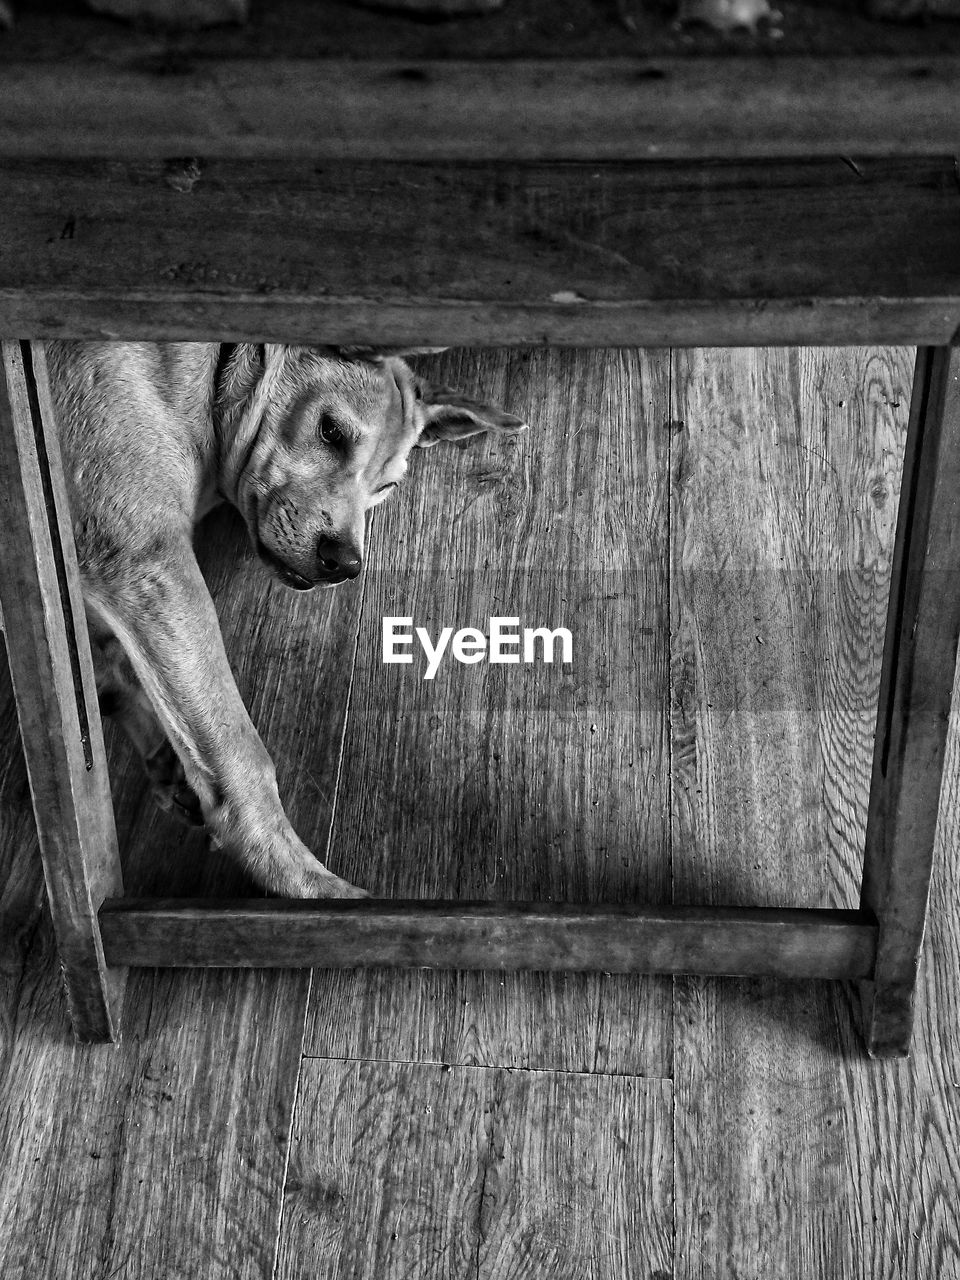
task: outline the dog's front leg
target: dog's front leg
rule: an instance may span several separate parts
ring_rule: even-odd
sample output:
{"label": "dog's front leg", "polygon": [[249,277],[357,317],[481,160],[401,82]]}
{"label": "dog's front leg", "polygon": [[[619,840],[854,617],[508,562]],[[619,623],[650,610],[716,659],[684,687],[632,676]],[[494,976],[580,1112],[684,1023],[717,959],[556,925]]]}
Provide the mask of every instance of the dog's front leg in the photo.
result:
{"label": "dog's front leg", "polygon": [[189,782],[200,801],[205,823],[215,842],[236,857],[256,882],[273,893],[291,897],[358,897],[365,893],[329,872],[297,837],[280,803],[274,764],[251,722],[236,687],[225,652],[216,613],[188,539],[170,537],[148,557],[87,577],[88,603],[121,642],[182,763]]}

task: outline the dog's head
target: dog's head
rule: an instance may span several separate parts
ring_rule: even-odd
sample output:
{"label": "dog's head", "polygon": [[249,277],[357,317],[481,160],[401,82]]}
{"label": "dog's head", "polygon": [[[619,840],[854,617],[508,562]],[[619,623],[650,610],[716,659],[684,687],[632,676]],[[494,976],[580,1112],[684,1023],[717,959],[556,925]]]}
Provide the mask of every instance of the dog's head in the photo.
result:
{"label": "dog's head", "polygon": [[358,576],[362,563],[366,511],[385,499],[403,478],[411,449],[489,431],[516,433],[526,425],[519,419],[417,378],[400,354],[368,350],[242,345],[233,351],[219,382],[217,410],[222,488],[244,517],[259,556],[285,584],[300,590],[337,583]]}

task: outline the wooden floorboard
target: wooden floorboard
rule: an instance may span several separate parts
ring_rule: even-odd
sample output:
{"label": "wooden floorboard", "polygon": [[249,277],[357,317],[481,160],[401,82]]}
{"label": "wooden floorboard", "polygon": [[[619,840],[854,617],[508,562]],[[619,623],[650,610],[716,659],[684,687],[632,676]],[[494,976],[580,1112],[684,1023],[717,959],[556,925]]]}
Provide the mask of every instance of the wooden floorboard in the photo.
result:
{"label": "wooden floorboard", "polygon": [[672,1274],[672,1108],[669,1082],[454,1066],[305,1060],[304,1064],[284,1208],[277,1280],[341,1280],[346,1277],[446,1280],[638,1280]]}
{"label": "wooden floorboard", "polygon": [[[674,653],[675,882],[680,900],[783,901],[841,905],[853,895],[865,819],[885,603],[912,363],[909,351],[757,354],[691,353],[676,357],[676,415],[687,423],[674,460],[674,628],[683,641]],[[957,1234],[936,1206],[952,1185],[943,1157],[956,1124],[955,1093],[923,1084],[922,1056],[906,1073],[865,1061],[842,989],[817,984],[725,983],[678,979],[675,1018],[677,1276],[926,1275],[922,1260],[949,1255]],[[933,1210],[926,1245],[907,1237],[923,1203]],[[918,1123],[931,1129],[928,1145],[915,1136]]]}
{"label": "wooden floorboard", "polygon": [[[436,377],[505,405],[531,423],[529,432],[507,443],[467,442],[456,452],[433,451],[416,459],[404,492],[376,514],[333,844],[339,871],[381,896],[657,903],[668,901],[666,688],[667,354],[617,352],[459,354],[437,362]],[[329,974],[315,983],[307,1036],[309,1053],[665,1075],[669,1064],[669,985],[666,979],[623,979],[595,975]],[[574,666],[445,666],[426,682],[419,656],[411,666],[382,666],[379,635],[382,615],[409,615],[435,635],[441,625],[487,627],[490,615],[521,617],[520,626],[567,625],[573,633]]]}
{"label": "wooden floorboard", "polygon": [[[533,431],[507,447],[480,442],[416,456],[405,489],[374,517],[371,574],[350,592],[294,597],[263,578],[234,521],[217,520],[207,566],[242,690],[279,764],[280,787],[300,833],[321,852],[327,842],[348,679],[335,657],[361,636],[329,860],[377,890],[503,896],[540,887],[560,896],[852,907],[870,770],[883,609],[912,361],[907,351],[675,353],[584,353],[443,357],[443,375],[531,416]],[[672,984],[585,975],[316,974],[301,1057],[307,978],[302,972],[133,974],[120,1048],[72,1045],[42,895],[26,780],[5,683],[0,706],[0,1271],[18,1280],[262,1277],[289,1277],[532,1276],[722,1280],[822,1275],[841,1280],[959,1280],[960,984],[960,736],[952,732],[911,1060],[867,1062],[855,1029],[853,993],[838,985],[683,978]],[[526,612],[524,547],[543,562],[543,600],[579,600],[591,665],[573,687],[542,669],[511,711],[504,668],[441,670],[435,682],[387,682],[374,666],[373,629],[385,609],[428,611],[431,630],[448,600],[483,619],[512,599]],[[134,892],[240,895],[250,886],[155,809],[131,760],[110,738],[118,817]],[[608,573],[620,589],[632,571],[647,612],[626,656],[615,642],[626,613],[601,588]],[[629,833],[632,850],[641,827],[650,865],[587,858]],[[600,585],[572,596],[573,562],[595,567],[608,554]],[[608,450],[590,427],[604,417],[615,430]],[[643,777],[613,787],[633,758]],[[673,587],[653,590],[669,555]]]}
{"label": "wooden floorboard", "polygon": [[[906,353],[844,350],[835,352],[773,351],[736,354],[720,352],[676,354],[674,417],[686,425],[673,436],[672,561],[672,723],[676,901],[762,905],[856,907],[864,801],[867,796],[888,583],[912,365]],[[813,862],[822,845],[830,850],[829,860]]]}

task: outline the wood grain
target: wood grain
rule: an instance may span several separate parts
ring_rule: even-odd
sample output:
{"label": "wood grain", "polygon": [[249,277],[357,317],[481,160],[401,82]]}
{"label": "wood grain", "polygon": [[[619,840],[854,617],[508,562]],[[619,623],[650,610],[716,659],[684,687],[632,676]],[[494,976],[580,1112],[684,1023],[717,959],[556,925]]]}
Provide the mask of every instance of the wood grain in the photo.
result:
{"label": "wood grain", "polygon": [[948,347],[918,351],[904,463],[899,518],[890,590],[891,604],[885,643],[863,874],[862,906],[873,911],[881,926],[875,978],[864,986],[865,1032],[872,1054],[901,1056],[909,1052],[915,984],[925,920],[960,629],[960,576],[957,569],[957,544],[960,539],[960,456],[954,449],[960,422],[960,354]]}
{"label": "wood grain", "polygon": [[668,57],[622,56],[625,40],[610,58],[586,60],[575,47],[563,59],[510,57],[510,49],[491,59],[400,58],[392,49],[379,61],[309,56],[317,41],[316,28],[309,44],[275,59],[224,56],[216,50],[199,57],[158,46],[107,56],[97,47],[91,56],[5,58],[0,83],[0,154],[39,157],[97,156],[128,159],[189,156],[241,158],[503,160],[594,160],[956,154],[960,149],[960,125],[954,105],[960,93],[960,59],[948,33],[926,43],[921,57],[841,56],[835,46],[820,57]]}
{"label": "wood grain", "polygon": [[[955,713],[951,718],[942,782],[926,929],[919,976],[913,1051],[916,1060],[942,1088],[960,1083],[960,1075],[954,1067],[960,1059],[960,994],[954,976],[960,972],[960,860],[955,855],[960,843],[960,718]],[[954,687],[953,707],[960,707],[960,674],[959,670]]]}
{"label": "wood grain", "polygon": [[277,1279],[360,1277],[515,1277],[519,1280],[596,1280],[671,1275],[672,1192],[670,1087],[666,1082],[435,1066],[306,1060],[302,1076],[278,1258]]}
{"label": "wood grain", "polygon": [[[665,1024],[639,1018],[633,983],[610,977],[584,991],[576,974],[534,1001],[492,977],[478,998],[468,975],[402,975],[403,987],[374,1006],[354,987],[331,1001],[319,974],[312,1022],[326,1044],[352,1054],[436,1054],[435,1065],[308,1061],[300,1086],[303,1106],[283,1210],[282,1276],[414,1274],[475,1275],[481,1239],[484,1275],[725,1276],[951,1277],[956,1273],[960,911],[956,847],[960,760],[956,722],[951,729],[912,1056],[908,1062],[867,1062],[846,993],[818,985],[678,979],[676,1061],[677,1203],[670,1205],[671,1084],[602,1074],[658,1065],[673,1074],[672,1045],[644,1046]],[[901,351],[678,355],[673,384],[683,391],[686,431],[673,430],[673,474],[694,532],[672,531],[692,557],[694,620],[684,625],[684,663],[675,668],[673,730],[676,769],[697,811],[697,838],[676,844],[678,883],[693,899],[854,904],[866,805],[883,622],[912,356]],[[14,741],[0,768],[0,1272],[17,1280],[105,1280],[112,1275],[250,1277],[272,1274],[281,1215],[278,1188],[294,1096],[305,974],[132,973],[124,1044],[76,1050],[70,1041],[50,928],[41,922],[43,892],[24,767]],[[344,698],[349,678],[330,667],[314,692],[308,667],[328,652],[311,646],[312,627],[347,636],[346,619],[298,613],[305,602],[260,579],[234,523],[214,517],[206,563],[243,688],[278,760],[299,829],[319,848],[333,782],[314,767],[329,745],[295,714],[306,694]],[[160,815],[155,822],[124,752],[109,739],[128,882],[140,892],[238,892],[238,880]],[[746,590],[764,603],[783,659],[763,689],[770,629],[732,633],[755,622],[747,605],[708,604],[723,547]],[[446,1061],[587,1062],[593,1076],[441,1068]],[[414,564],[449,534],[426,522],[396,532],[403,552]],[[586,367],[565,356],[552,404],[579,409]],[[290,654],[291,682],[272,665],[286,622],[298,639]],[[14,732],[12,703],[0,663],[0,736]],[[744,868],[731,829],[767,852]],[[777,700],[799,743],[776,738]],[[343,802],[363,784],[355,773],[344,779]],[[470,465],[476,444],[447,456]],[[271,670],[258,669],[258,645],[270,651]],[[413,464],[444,462],[438,450]]]}
{"label": "wood grain", "polygon": [[73,1029],[81,1040],[111,1040],[117,1035],[125,980],[123,969],[109,971],[103,956],[96,915],[104,897],[123,894],[122,878],[84,609],[43,350],[22,343],[4,342],[0,378],[0,457],[3,479],[0,495],[5,551],[0,560],[0,584],[10,664],[51,913],[56,932]]}
{"label": "wood grain", "polygon": [[[677,356],[675,416],[686,424],[674,456],[674,674],[675,882],[679,900],[839,904],[854,901],[865,820],[883,630],[911,372],[910,352],[709,352]],[[872,1118],[849,1106],[839,1067],[844,1052],[857,1076],[863,1075],[849,1010],[836,992],[814,983],[792,988],[763,981],[738,984],[684,978],[677,982],[676,1032],[678,1276],[828,1274],[881,1274],[867,1216],[884,1210],[850,1175],[870,1180]]]}
{"label": "wood grain", "polygon": [[289,967],[298,965],[337,968],[389,966],[479,970],[593,971],[607,973],[675,973],[866,978],[874,972],[877,926],[856,912],[806,911],[754,908],[651,908],[585,907],[569,905],[377,901],[350,903],[127,899],[107,901],[98,916],[107,960],[112,965],[187,967]]}
{"label": "wood grain", "polygon": [[0,760],[0,935],[3,941],[3,962],[0,966],[0,1081],[6,1078],[4,1073],[16,1039],[18,1007],[26,970],[26,961],[34,942],[44,907],[44,892],[39,848],[26,768],[21,746],[16,706],[9,678],[5,644],[0,636],[3,658],[0,662],[0,740],[5,745]]}
{"label": "wood grain", "polygon": [[913,371],[906,356],[867,352],[751,352],[678,355],[676,420],[685,424],[674,436],[673,566],[674,570],[673,745],[677,901],[854,907],[873,739],[905,420]]}
{"label": "wood grain", "polygon": [[5,1156],[0,1173],[0,1260],[5,1275],[20,1280],[104,1280],[117,1274],[158,1274],[184,1280],[201,1270],[214,1277],[261,1277],[272,1265],[288,1128],[294,1102],[300,1043],[296,1009],[302,1013],[307,975],[232,973],[149,976],[133,980],[123,1047],[71,1049],[69,1031],[56,990],[56,957],[49,934],[43,933],[33,947],[19,1003],[16,1042],[5,1062],[0,1131]]}
{"label": "wood grain", "polygon": [[8,248],[0,262],[0,326],[26,336],[242,339],[398,345],[532,344],[587,345],[902,341],[946,343],[960,327],[960,197],[953,159],[711,163],[450,164],[319,162],[313,158],[289,161],[132,162],[7,160],[1,165],[0,214]]}
{"label": "wood grain", "polygon": [[[339,867],[379,896],[656,904],[669,898],[665,781],[668,767],[663,695],[667,674],[665,571],[667,362],[664,355],[614,352],[459,353],[425,366],[431,376],[506,407],[532,424],[528,434],[500,444],[482,441],[420,455],[402,492],[375,517],[333,844]],[[307,1039],[310,1051],[327,1055],[486,1062],[592,1071],[598,1068],[664,1074],[669,988],[663,980],[523,976],[341,976],[317,978]],[[381,618],[408,614],[434,634],[441,625],[486,627],[490,616],[519,616],[523,625],[567,625],[575,636],[572,668],[448,664],[429,682],[417,666],[383,666],[380,651]]]}

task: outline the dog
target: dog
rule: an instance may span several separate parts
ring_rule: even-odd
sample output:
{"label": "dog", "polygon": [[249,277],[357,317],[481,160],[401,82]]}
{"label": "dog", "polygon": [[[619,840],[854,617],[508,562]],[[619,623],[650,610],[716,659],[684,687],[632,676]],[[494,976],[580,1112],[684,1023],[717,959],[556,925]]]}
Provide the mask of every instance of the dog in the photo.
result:
{"label": "dog", "polygon": [[412,449],[485,432],[513,434],[526,426],[520,419],[418,378],[404,358],[416,352],[249,344],[51,343],[46,350],[101,710],[117,720],[141,758],[159,802],[186,820],[204,824],[214,845],[229,852],[263,890],[285,897],[360,897],[366,893],[330,872],[297,837],[279,799],[275,768],[244,707],[227,661],[216,613],[193,551],[193,528],[208,511],[225,500],[238,508],[259,558],[282,583],[296,591],[335,586],[361,573],[366,512],[389,496],[404,477]]}

